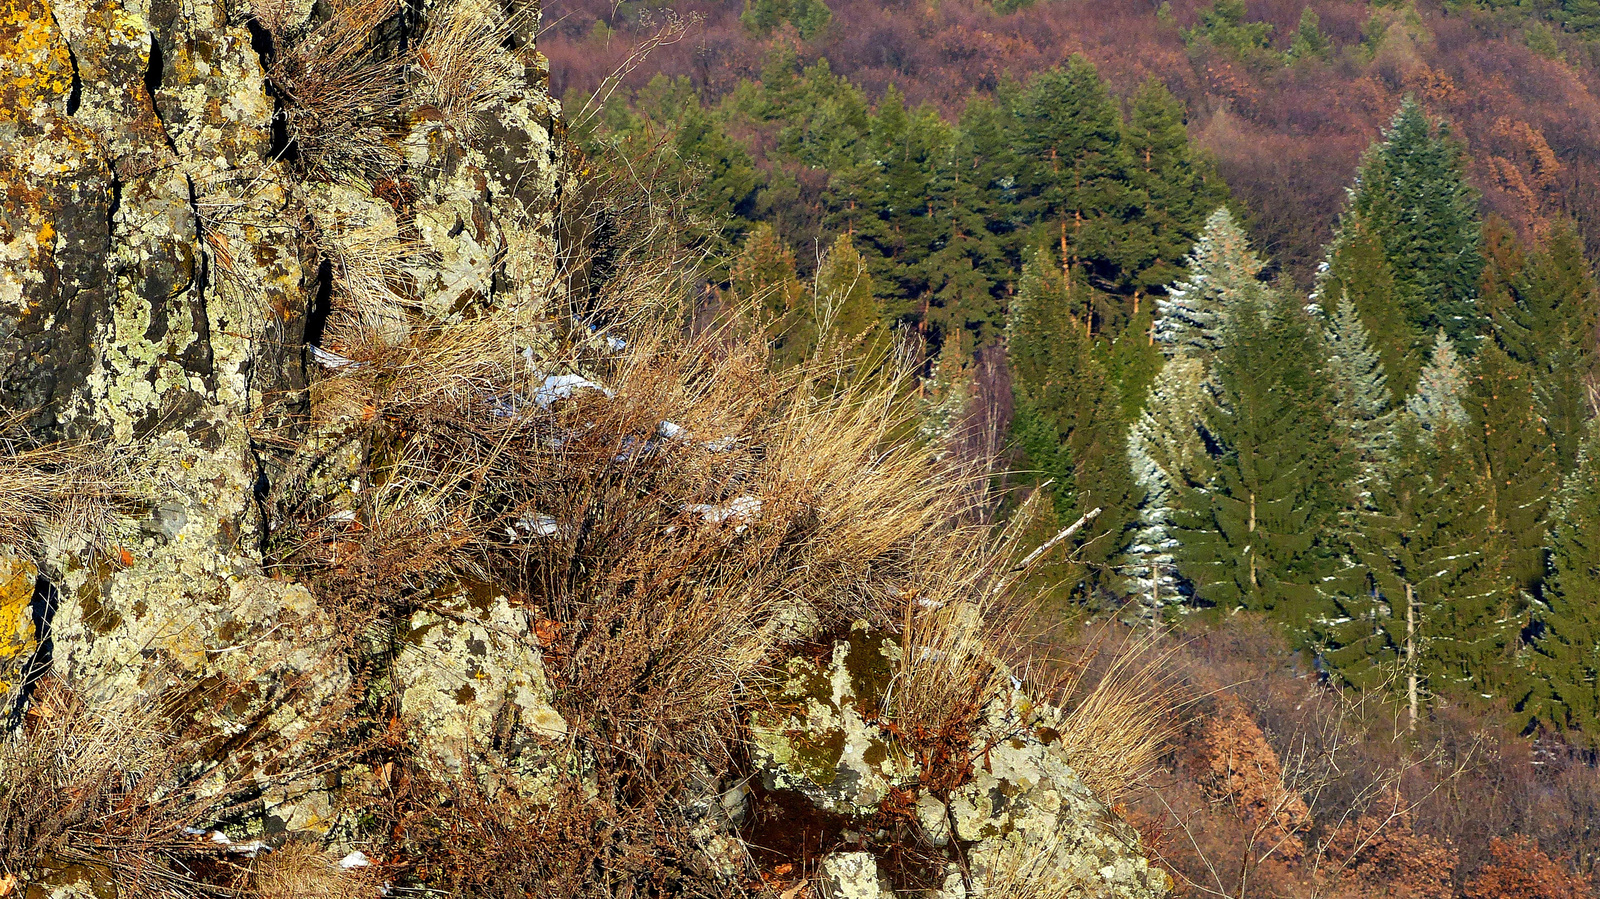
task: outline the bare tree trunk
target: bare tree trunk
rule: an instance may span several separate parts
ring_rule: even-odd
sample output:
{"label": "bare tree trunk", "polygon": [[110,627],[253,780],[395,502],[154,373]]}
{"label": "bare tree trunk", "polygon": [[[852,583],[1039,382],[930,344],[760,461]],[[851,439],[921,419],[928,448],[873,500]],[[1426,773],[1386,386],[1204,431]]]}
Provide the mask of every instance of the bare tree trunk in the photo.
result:
{"label": "bare tree trunk", "polygon": [[1415,636],[1416,624],[1414,592],[1412,585],[1407,582],[1405,586],[1406,610],[1406,641],[1405,654],[1407,673],[1407,685],[1409,720],[1409,729],[1414,730],[1418,716],[1418,677],[1416,665],[1416,643]]}

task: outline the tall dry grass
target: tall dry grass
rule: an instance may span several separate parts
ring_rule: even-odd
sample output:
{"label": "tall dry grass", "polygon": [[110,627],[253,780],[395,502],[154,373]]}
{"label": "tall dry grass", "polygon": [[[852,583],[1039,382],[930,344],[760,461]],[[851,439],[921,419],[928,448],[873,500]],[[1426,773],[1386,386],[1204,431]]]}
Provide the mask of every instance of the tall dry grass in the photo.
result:
{"label": "tall dry grass", "polygon": [[51,532],[68,532],[88,537],[92,545],[105,535],[112,512],[129,510],[151,490],[131,473],[135,462],[128,451],[114,452],[110,447],[94,442],[61,443],[38,445],[21,437],[19,427],[21,416],[0,416],[0,544],[31,553],[40,538]]}

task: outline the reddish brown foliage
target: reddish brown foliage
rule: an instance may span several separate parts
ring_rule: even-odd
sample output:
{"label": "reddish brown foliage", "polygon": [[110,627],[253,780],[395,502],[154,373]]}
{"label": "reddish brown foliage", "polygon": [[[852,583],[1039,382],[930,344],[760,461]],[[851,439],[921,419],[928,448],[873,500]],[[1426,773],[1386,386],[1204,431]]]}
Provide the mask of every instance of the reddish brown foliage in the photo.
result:
{"label": "reddish brown foliage", "polygon": [[1330,838],[1327,847],[1339,885],[1338,894],[1353,896],[1391,896],[1397,899],[1451,899],[1458,856],[1454,849],[1427,835],[1415,831],[1408,806],[1396,792],[1386,802],[1336,829]]}
{"label": "reddish brown foliage", "polygon": [[1299,834],[1309,824],[1309,810],[1304,799],[1284,783],[1282,767],[1277,753],[1239,700],[1232,696],[1223,696],[1216,714],[1208,718],[1203,730],[1204,783],[1211,795],[1231,802],[1245,823],[1259,831],[1258,844],[1283,861],[1296,861],[1304,855],[1305,846]]}
{"label": "reddish brown foliage", "polygon": [[1592,895],[1590,884],[1557,863],[1541,850],[1533,840],[1521,835],[1516,835],[1508,839],[1494,838],[1491,843],[1492,862],[1481,869],[1467,883],[1464,890],[1465,899],[1578,899]]}

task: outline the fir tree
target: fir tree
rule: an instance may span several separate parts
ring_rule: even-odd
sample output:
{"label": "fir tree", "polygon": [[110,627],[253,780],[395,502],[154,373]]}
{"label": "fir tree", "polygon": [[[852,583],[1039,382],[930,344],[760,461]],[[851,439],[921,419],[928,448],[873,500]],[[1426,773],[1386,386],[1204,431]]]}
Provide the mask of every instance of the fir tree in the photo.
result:
{"label": "fir tree", "polygon": [[1265,301],[1268,288],[1258,279],[1264,263],[1251,251],[1247,236],[1224,206],[1216,210],[1207,220],[1203,234],[1186,261],[1186,273],[1158,303],[1160,316],[1156,324],[1156,339],[1166,353],[1193,352],[1209,357],[1225,344],[1230,307],[1244,303],[1257,305]]}
{"label": "fir tree", "polygon": [[1465,401],[1490,487],[1490,531],[1505,545],[1507,574],[1519,589],[1535,590],[1544,572],[1543,548],[1548,524],[1547,514],[1558,486],[1559,469],[1555,445],[1538,412],[1528,371],[1491,343],[1480,352]]}
{"label": "fir tree", "polygon": [[1174,507],[1182,491],[1199,488],[1209,483],[1214,471],[1202,432],[1212,400],[1205,365],[1191,354],[1181,354],[1167,360],[1158,373],[1128,438],[1128,463],[1137,484],[1144,493],[1136,530],[1121,568],[1126,591],[1155,615],[1160,607],[1178,602],[1182,588],[1174,553],[1179,545],[1172,531]]}
{"label": "fir tree", "polygon": [[1342,438],[1348,441],[1360,473],[1360,483],[1364,490],[1387,467],[1392,455],[1396,411],[1386,381],[1384,368],[1352,303],[1341,303],[1328,320],[1324,332],[1327,349],[1327,368],[1335,388],[1334,419]]}
{"label": "fir tree", "polygon": [[1580,451],[1575,473],[1563,491],[1549,546],[1549,573],[1544,592],[1544,609],[1540,617],[1541,630],[1530,665],[1537,685],[1528,707],[1538,719],[1592,747],[1600,747],[1600,426],[1591,425]]}
{"label": "fir tree", "polygon": [[974,394],[971,358],[965,332],[957,331],[948,337],[934,361],[931,376],[923,380],[922,419],[919,429],[924,438],[934,444],[938,458],[945,458],[960,439],[960,429]]}
{"label": "fir tree", "polygon": [[1469,420],[1465,405],[1467,376],[1450,340],[1442,330],[1437,333],[1434,348],[1429,362],[1420,375],[1415,393],[1407,401],[1407,410],[1424,430],[1441,431],[1448,427],[1464,426]]}
{"label": "fir tree", "polygon": [[1349,501],[1349,468],[1338,444],[1328,438],[1333,428],[1330,391],[1319,369],[1321,342],[1299,307],[1270,295],[1263,301],[1240,303],[1229,307],[1229,341],[1217,352],[1213,372],[1218,400],[1207,412],[1205,428],[1217,471],[1207,485],[1182,490],[1175,519],[1181,572],[1194,584],[1198,598],[1214,605],[1271,610],[1297,630],[1304,627],[1318,611],[1317,586],[1332,570],[1336,554],[1332,526]]}
{"label": "fir tree", "polygon": [[1081,277],[1062,273],[1059,261],[1048,248],[1039,248],[1026,261],[1008,322],[1007,344],[1016,413],[1012,428],[1032,467],[1051,479],[1055,512],[1063,526],[1090,509],[1101,507],[1101,514],[1075,538],[1078,558],[1093,569],[1118,555],[1127,544],[1140,497],[1124,455],[1127,431],[1120,414],[1120,398],[1094,357],[1092,343],[1081,320],[1072,314],[1073,294],[1090,290]]}
{"label": "fir tree", "polygon": [[[1405,349],[1414,362],[1412,367],[1388,366],[1392,377],[1414,371],[1425,351],[1425,337],[1442,328],[1458,346],[1474,352],[1485,323],[1477,304],[1477,290],[1484,265],[1476,193],[1466,182],[1464,153],[1444,123],[1434,127],[1417,101],[1407,98],[1384,133],[1383,140],[1367,152],[1333,243],[1329,269],[1349,286],[1354,279],[1339,270],[1350,267],[1341,257],[1363,238],[1371,240],[1382,255],[1385,276],[1393,281],[1393,303],[1409,327],[1404,335],[1412,344]],[[1386,332],[1372,316],[1376,309],[1356,301],[1370,331],[1384,336]],[[1409,387],[1409,381],[1402,378],[1399,386]]]}

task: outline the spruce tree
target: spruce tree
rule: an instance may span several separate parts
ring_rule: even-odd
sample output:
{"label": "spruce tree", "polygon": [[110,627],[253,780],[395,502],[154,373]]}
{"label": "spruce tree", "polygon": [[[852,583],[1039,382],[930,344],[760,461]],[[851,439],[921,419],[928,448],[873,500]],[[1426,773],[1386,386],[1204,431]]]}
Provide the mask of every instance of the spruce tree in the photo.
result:
{"label": "spruce tree", "polygon": [[1409,410],[1399,424],[1393,471],[1377,482],[1358,518],[1361,525],[1351,544],[1358,564],[1336,580],[1345,588],[1336,592],[1336,611],[1321,627],[1324,657],[1346,681],[1364,690],[1383,686],[1406,698],[1417,714],[1432,692],[1460,696],[1495,682],[1483,660],[1503,652],[1515,634],[1499,625],[1497,611],[1511,590],[1498,569],[1499,555],[1489,538],[1487,495],[1470,447],[1469,424],[1448,418],[1438,419],[1430,430]]}
{"label": "spruce tree", "polygon": [[1209,215],[1200,239],[1187,258],[1184,277],[1170,288],[1166,296],[1158,300],[1159,319],[1156,324],[1155,338],[1166,353],[1192,352],[1210,358],[1224,345],[1230,308],[1242,304],[1259,305],[1267,300],[1267,288],[1258,278],[1264,265],[1250,247],[1247,237],[1225,206]]}
{"label": "spruce tree", "polygon": [[1566,227],[1556,230],[1543,246],[1525,258],[1514,252],[1492,253],[1491,278],[1500,295],[1490,309],[1497,339],[1509,357],[1530,369],[1540,413],[1556,443],[1558,458],[1564,473],[1573,467],[1588,415],[1588,383],[1597,370],[1595,328],[1600,316],[1600,303],[1579,236]]}
{"label": "spruce tree", "polygon": [[1396,298],[1393,272],[1377,237],[1361,222],[1346,216],[1336,237],[1328,260],[1320,270],[1312,301],[1331,315],[1344,303],[1353,305],[1370,336],[1384,366],[1390,390],[1398,397],[1410,390],[1428,354],[1415,351],[1423,339],[1404,313]]}
{"label": "spruce tree", "polygon": [[1205,364],[1191,354],[1180,354],[1167,360],[1155,377],[1148,395],[1128,437],[1128,464],[1144,497],[1139,509],[1138,524],[1121,567],[1126,592],[1155,616],[1162,607],[1180,602],[1182,585],[1175,557],[1178,542],[1172,533],[1174,509],[1181,492],[1208,485],[1215,470],[1202,433],[1212,398]]}
{"label": "spruce tree", "polygon": [[1353,304],[1345,302],[1328,318],[1324,333],[1327,349],[1327,369],[1335,389],[1334,417],[1341,439],[1347,440],[1360,474],[1359,483],[1364,491],[1387,468],[1392,456],[1396,410],[1389,391],[1382,363]]}
{"label": "spruce tree", "polygon": [[1213,605],[1272,611],[1293,628],[1301,631],[1318,613],[1318,584],[1333,571],[1337,548],[1332,541],[1338,514],[1350,504],[1349,468],[1341,446],[1331,439],[1333,396],[1320,368],[1321,340],[1298,305],[1269,295],[1265,300],[1237,304],[1228,309],[1228,340],[1216,355],[1213,371],[1218,401],[1207,410],[1205,428],[1217,471],[1207,485],[1182,490],[1174,517],[1181,572],[1194,584],[1198,598]]}
{"label": "spruce tree", "polygon": [[1051,479],[1055,512],[1062,526],[1097,506],[1102,512],[1074,538],[1078,559],[1098,575],[1102,564],[1120,554],[1128,542],[1140,496],[1125,460],[1127,430],[1120,413],[1120,397],[1096,360],[1082,320],[1072,314],[1075,296],[1090,289],[1079,273],[1075,277],[1062,272],[1060,261],[1047,246],[1034,250],[1024,267],[1008,321],[1007,344],[1015,408],[1013,432],[1026,454],[1029,467]]}
{"label": "spruce tree", "polygon": [[1505,545],[1507,574],[1519,589],[1534,591],[1544,574],[1543,548],[1548,525],[1547,514],[1560,481],[1556,445],[1539,414],[1528,369],[1516,363],[1493,343],[1484,346],[1471,376],[1465,404],[1490,487],[1490,530]]}
{"label": "spruce tree", "polygon": [[[1408,325],[1409,354],[1417,366],[1425,353],[1427,336],[1442,328],[1461,349],[1475,351],[1485,320],[1477,305],[1477,290],[1484,265],[1476,193],[1465,180],[1465,153],[1443,122],[1435,126],[1415,99],[1407,98],[1383,135],[1383,140],[1367,151],[1333,244],[1330,272],[1345,267],[1339,257],[1361,236],[1373,241],[1381,252],[1387,277],[1393,280],[1393,300]],[[1370,316],[1374,310],[1360,307],[1365,323],[1376,335],[1385,333]],[[1402,369],[1390,366],[1392,376]]]}
{"label": "spruce tree", "polygon": [[1540,720],[1590,747],[1600,747],[1600,423],[1591,424],[1580,452],[1575,473],[1563,490],[1549,546],[1549,573],[1544,592],[1544,607],[1530,667],[1536,684],[1528,709]]}

